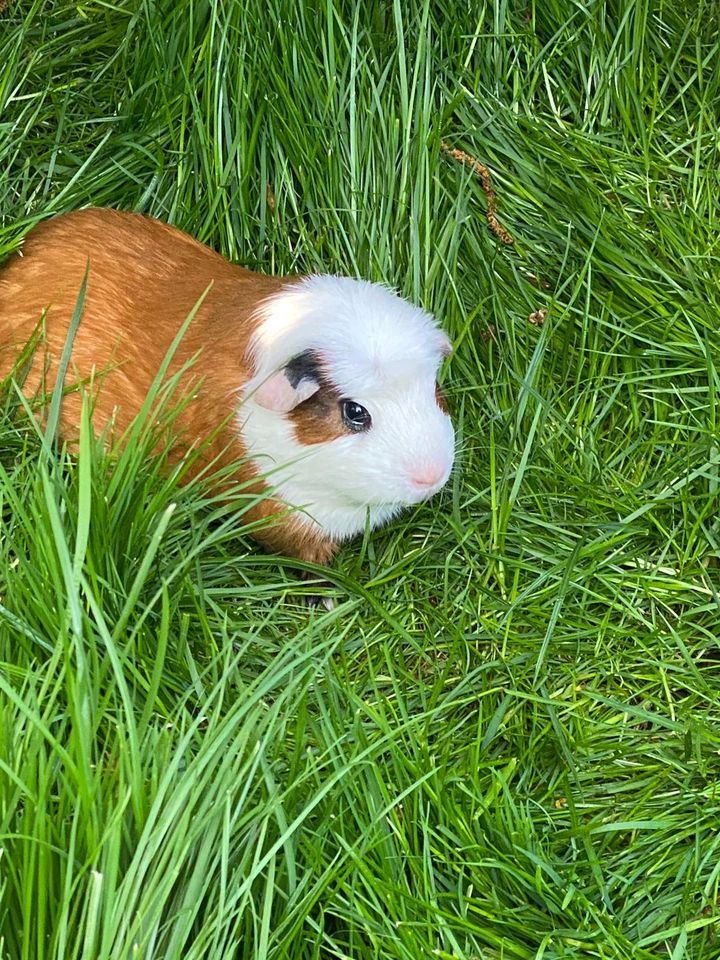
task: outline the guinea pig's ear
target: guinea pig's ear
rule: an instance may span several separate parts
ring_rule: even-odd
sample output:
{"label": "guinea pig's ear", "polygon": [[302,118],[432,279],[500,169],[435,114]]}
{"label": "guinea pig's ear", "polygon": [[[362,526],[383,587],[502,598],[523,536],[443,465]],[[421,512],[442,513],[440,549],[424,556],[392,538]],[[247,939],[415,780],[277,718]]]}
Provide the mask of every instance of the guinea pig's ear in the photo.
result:
{"label": "guinea pig's ear", "polygon": [[311,351],[306,351],[294,358],[283,368],[272,375],[259,386],[252,396],[254,401],[264,408],[281,413],[289,412],[316,393],[320,387],[320,359]]}

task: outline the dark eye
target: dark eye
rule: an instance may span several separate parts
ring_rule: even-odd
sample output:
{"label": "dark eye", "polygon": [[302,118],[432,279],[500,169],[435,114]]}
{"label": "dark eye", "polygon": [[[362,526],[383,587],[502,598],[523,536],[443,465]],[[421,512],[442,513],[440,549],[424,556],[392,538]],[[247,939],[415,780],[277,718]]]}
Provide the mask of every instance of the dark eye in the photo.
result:
{"label": "dark eye", "polygon": [[360,432],[368,430],[371,425],[372,421],[371,417],[367,409],[351,400],[342,400],[340,403],[341,412],[344,423],[349,429],[355,432]]}

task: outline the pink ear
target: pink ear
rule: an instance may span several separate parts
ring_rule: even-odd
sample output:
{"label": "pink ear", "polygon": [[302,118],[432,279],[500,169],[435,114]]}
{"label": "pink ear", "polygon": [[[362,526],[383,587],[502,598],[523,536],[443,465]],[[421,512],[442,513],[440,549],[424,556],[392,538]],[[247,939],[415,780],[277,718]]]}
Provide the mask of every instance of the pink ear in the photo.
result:
{"label": "pink ear", "polygon": [[263,382],[251,396],[254,401],[264,408],[281,413],[287,413],[318,391],[319,385],[316,381],[308,379],[301,379],[295,387],[292,386],[284,370],[280,370]]}

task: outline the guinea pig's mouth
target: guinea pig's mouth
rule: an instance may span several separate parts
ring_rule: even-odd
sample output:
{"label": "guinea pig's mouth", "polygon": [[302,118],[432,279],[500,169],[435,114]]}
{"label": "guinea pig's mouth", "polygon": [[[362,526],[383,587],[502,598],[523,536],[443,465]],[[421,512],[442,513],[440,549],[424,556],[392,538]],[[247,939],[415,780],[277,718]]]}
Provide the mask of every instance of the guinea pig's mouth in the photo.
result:
{"label": "guinea pig's mouth", "polygon": [[418,505],[430,499],[441,490],[445,483],[436,485],[433,489],[425,491],[419,491],[408,494],[403,501],[403,505],[408,507]]}
{"label": "guinea pig's mouth", "polygon": [[390,500],[390,498],[367,505],[372,506],[393,507],[400,509],[419,505],[430,499],[438,493],[446,484],[449,478],[449,474],[441,480],[431,485],[415,486],[406,485],[403,491],[398,493],[398,496]]}

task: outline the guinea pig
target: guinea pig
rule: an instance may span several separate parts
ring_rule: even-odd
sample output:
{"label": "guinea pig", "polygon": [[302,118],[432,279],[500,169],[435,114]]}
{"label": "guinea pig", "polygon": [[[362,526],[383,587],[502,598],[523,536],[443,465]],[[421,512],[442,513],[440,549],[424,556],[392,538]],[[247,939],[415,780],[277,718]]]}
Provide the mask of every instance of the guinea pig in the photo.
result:
{"label": "guinea pig", "polygon": [[[28,234],[21,252],[0,268],[0,375],[7,375],[44,313],[44,353],[37,349],[22,388],[27,397],[52,388],[83,278],[88,269],[85,301],[66,376],[66,386],[86,382],[93,393],[93,429],[125,430],[141,409],[165,356],[188,315],[204,296],[173,357],[170,373],[178,370],[189,399],[171,426],[178,455],[205,442],[204,460],[231,467],[233,478],[267,495],[245,515],[251,522],[273,517],[273,522],[259,525],[254,536],[270,550],[305,561],[326,564],[341,543],[369,526],[378,527],[405,507],[425,500],[446,484],[454,459],[454,432],[436,376],[441,359],[451,351],[449,341],[431,316],[379,284],[331,275],[275,277],[240,268],[177,229],[141,215],[91,207],[44,221]],[[64,396],[59,423],[60,436],[70,444],[79,434],[82,397],[77,389]]]}

